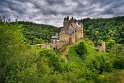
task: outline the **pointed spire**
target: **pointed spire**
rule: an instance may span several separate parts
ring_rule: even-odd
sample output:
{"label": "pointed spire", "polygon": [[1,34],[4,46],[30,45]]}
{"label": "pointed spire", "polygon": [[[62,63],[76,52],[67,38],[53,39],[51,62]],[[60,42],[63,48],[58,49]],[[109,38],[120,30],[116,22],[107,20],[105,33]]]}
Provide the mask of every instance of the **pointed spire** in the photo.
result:
{"label": "pointed spire", "polygon": [[67,16],[67,21],[69,21],[69,16]]}

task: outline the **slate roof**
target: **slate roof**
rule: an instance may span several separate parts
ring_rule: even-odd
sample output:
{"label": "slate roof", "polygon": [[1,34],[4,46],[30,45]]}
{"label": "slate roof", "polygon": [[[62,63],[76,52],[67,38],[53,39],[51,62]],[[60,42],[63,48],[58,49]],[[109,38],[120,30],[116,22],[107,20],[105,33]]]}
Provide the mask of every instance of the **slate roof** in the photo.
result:
{"label": "slate roof", "polygon": [[53,39],[57,39],[58,37],[58,33],[55,34],[57,35],[50,37]]}

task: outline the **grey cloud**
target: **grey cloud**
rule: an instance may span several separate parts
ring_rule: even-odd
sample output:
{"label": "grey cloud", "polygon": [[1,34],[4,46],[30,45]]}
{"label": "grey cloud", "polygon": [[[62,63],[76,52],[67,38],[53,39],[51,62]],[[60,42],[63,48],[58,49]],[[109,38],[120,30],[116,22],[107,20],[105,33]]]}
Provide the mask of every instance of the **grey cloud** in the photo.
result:
{"label": "grey cloud", "polygon": [[124,10],[124,0],[0,0],[0,15],[2,16],[6,16],[8,18],[14,19],[18,16],[19,18],[17,19],[21,20],[30,21],[38,23],[51,24],[51,25],[60,26],[62,25],[63,18],[68,15],[69,16],[73,16],[79,19],[81,19],[87,17],[95,18],[102,17],[110,17],[124,15],[123,8]]}
{"label": "grey cloud", "polygon": [[64,0],[45,0],[47,1],[49,5],[56,5],[56,4],[60,5],[64,5]]}

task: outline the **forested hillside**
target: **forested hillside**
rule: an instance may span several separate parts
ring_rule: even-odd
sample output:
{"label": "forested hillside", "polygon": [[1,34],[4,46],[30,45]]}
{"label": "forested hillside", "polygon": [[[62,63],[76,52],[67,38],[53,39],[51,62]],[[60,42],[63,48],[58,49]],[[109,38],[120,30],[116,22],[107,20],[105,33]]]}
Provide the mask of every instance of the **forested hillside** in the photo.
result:
{"label": "forested hillside", "polygon": [[123,44],[124,42],[124,16],[119,16],[121,17],[107,18],[103,18],[93,19],[87,18],[79,21],[83,23],[84,27],[84,33],[85,37],[91,39],[96,45],[99,41],[103,40],[101,41],[106,41],[106,42],[110,40],[114,40],[117,42],[115,43]]}
{"label": "forested hillside", "polygon": [[18,24],[22,24],[23,26],[23,31],[22,32],[27,39],[29,43],[30,42],[32,44],[38,44],[50,42],[51,36],[52,36],[59,32],[60,28],[58,28],[54,26],[42,24],[38,24],[30,22],[25,22],[19,21]]}
{"label": "forested hillside", "polygon": [[[84,24],[84,32],[85,38],[81,39],[74,44],[69,44],[65,45],[68,50],[65,54],[66,55],[61,55],[61,53],[57,50],[41,48],[31,44],[33,44],[42,43],[40,44],[50,41],[50,37],[53,35],[57,32],[59,32],[59,29],[55,27],[48,25],[36,24],[28,22],[17,22],[11,23],[6,21],[0,20],[0,82],[3,83],[117,83],[119,79],[119,71],[124,68],[124,46],[123,42],[124,38],[124,33],[123,35],[124,30],[123,23],[124,17],[116,17],[118,18],[105,19],[99,18],[101,19],[85,19],[80,21]],[[99,52],[97,48],[94,46],[100,41],[106,41],[107,52]],[[123,72],[123,70],[120,71]]]}
{"label": "forested hillside", "polygon": [[[93,41],[96,45],[100,43],[102,41],[107,41],[105,42],[111,41],[115,41],[116,43],[123,44],[124,42],[124,16],[120,16],[122,17],[107,18],[103,18],[93,19],[88,18],[80,20],[79,21],[83,24],[84,28],[84,34],[85,38],[88,38]],[[41,40],[43,43],[50,42],[50,38],[61,30],[60,29],[59,27],[51,26],[52,25],[37,24],[30,22],[23,22],[21,21],[17,23],[24,25],[23,26],[23,33],[25,37],[29,40],[31,44],[41,43]]]}

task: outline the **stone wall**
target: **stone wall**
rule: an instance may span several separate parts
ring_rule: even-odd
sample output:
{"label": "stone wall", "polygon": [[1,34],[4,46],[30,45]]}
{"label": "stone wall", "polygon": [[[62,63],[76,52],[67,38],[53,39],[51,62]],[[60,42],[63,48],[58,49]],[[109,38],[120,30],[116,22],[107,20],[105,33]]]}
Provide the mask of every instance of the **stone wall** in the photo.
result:
{"label": "stone wall", "polygon": [[105,42],[102,42],[101,45],[98,45],[98,48],[100,52],[105,52],[106,50],[105,51],[106,46],[105,48]]}
{"label": "stone wall", "polygon": [[60,32],[59,36],[59,40],[63,42],[69,43],[69,35],[64,32]]}
{"label": "stone wall", "polygon": [[79,28],[77,27],[75,32],[76,38],[77,40],[81,38],[83,38],[83,28]]}

